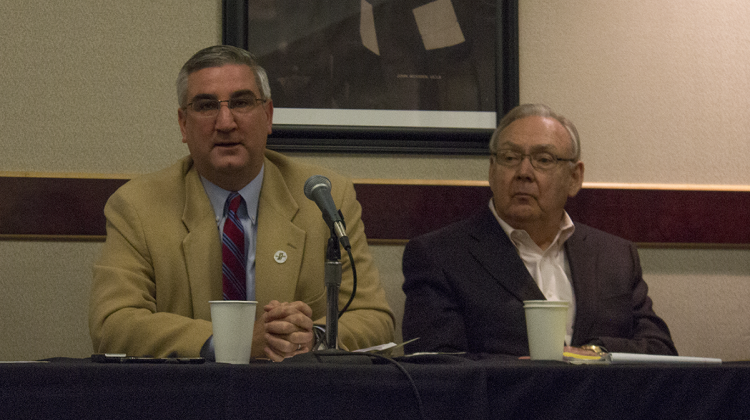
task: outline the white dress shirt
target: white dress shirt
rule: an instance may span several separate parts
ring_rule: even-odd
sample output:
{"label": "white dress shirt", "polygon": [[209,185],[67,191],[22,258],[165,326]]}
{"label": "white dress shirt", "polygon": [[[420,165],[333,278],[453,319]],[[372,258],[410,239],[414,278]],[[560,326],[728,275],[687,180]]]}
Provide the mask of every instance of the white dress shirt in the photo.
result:
{"label": "white dress shirt", "polygon": [[575,318],[575,298],[571,280],[571,273],[564,247],[564,242],[573,234],[575,227],[567,212],[565,211],[558,231],[550,246],[543,250],[534,242],[525,230],[515,229],[500,218],[495,209],[493,201],[490,198],[489,206],[502,228],[516,248],[527,269],[547,300],[556,301],[566,301],[570,302],[566,327],[566,335],[565,339],[566,345],[570,345],[573,332],[573,322]]}

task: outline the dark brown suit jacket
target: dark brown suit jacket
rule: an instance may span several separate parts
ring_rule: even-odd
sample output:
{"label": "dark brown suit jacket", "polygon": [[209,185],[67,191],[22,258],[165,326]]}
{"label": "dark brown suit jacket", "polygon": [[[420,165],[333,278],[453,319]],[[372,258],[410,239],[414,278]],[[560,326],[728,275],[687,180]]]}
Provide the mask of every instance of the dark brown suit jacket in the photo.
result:
{"label": "dark brown suit jacket", "polygon": [[[407,244],[403,257],[404,289],[406,300],[402,331],[404,341],[417,337],[421,339],[406,346],[406,353],[422,351],[462,351],[472,353],[489,353],[521,356],[529,354],[523,306],[523,300],[545,299],[513,245],[489,209],[486,208],[467,219],[414,239]],[[576,222],[574,233],[564,245],[570,266],[576,302],[576,312],[572,345],[577,346],[591,343],[605,346],[609,351],[677,355],[666,323],[654,313],[644,280],[636,247],[631,242]]]}

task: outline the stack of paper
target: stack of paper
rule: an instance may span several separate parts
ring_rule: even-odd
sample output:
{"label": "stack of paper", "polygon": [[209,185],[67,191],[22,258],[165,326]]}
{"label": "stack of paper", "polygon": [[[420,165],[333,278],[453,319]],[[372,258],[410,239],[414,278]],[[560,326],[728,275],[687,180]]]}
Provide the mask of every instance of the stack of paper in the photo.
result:
{"label": "stack of paper", "polygon": [[607,354],[611,364],[622,364],[635,363],[639,364],[644,363],[688,363],[711,364],[720,364],[722,359],[713,358],[678,356],[657,355],[622,353],[615,352]]}
{"label": "stack of paper", "polygon": [[659,363],[694,364],[722,364],[721,359],[715,358],[658,355],[627,353],[622,353],[618,352],[606,353],[601,356],[588,356],[565,352],[564,354],[564,360],[573,364],[636,364]]}

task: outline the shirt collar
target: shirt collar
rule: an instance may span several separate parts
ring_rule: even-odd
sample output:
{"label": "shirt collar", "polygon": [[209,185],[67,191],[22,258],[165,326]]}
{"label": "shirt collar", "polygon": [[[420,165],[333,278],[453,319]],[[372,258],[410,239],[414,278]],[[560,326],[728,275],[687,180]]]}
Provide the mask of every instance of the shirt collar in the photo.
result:
{"label": "shirt collar", "polygon": [[[264,164],[258,175],[248,184],[237,192],[244,198],[248,218],[255,224],[257,219],[258,205],[261,188],[264,175]],[[202,176],[200,176],[201,181],[212,205],[217,222],[226,214],[225,204],[227,199],[231,191],[226,190],[212,183]]]}
{"label": "shirt collar", "polygon": [[[509,237],[516,247],[520,246],[516,241],[521,237],[528,237],[528,233],[524,230],[519,229],[515,229],[503,220],[500,217],[496,211],[493,199],[490,197],[489,204],[489,208],[505,233]],[[561,220],[559,229],[553,244],[557,243],[561,247],[572,235],[575,230],[575,226],[571,219],[566,211],[563,211],[563,217]]]}

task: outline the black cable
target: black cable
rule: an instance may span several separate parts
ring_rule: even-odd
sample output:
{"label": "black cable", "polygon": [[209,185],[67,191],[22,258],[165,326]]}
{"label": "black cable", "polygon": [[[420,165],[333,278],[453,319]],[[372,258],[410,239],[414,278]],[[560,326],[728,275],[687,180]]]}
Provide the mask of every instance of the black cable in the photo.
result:
{"label": "black cable", "polygon": [[422,420],[426,420],[424,412],[422,399],[417,387],[413,379],[403,366],[398,362],[390,358],[380,355],[372,353],[364,353],[369,356],[381,359],[386,361],[396,366],[404,375],[408,380],[411,387],[414,395],[417,401],[417,405],[420,417]]}
{"label": "black cable", "polygon": [[338,317],[339,319],[342,315],[348,308],[352,302],[356,294],[357,284],[357,277],[356,268],[353,256],[350,248],[346,249],[350,260],[350,264],[352,269],[353,279],[353,283],[352,292],[348,301],[343,308],[339,312]]}
{"label": "black cable", "polygon": [[[352,352],[335,349],[329,349],[325,350],[317,351],[297,355],[291,358],[286,359],[281,363],[294,363],[292,362],[305,363],[314,362],[318,363],[336,363],[340,361],[333,362],[333,359],[341,359],[340,362],[347,364],[374,364],[373,358],[383,360],[396,366],[407,379],[411,387],[414,396],[417,402],[417,408],[421,419],[426,420],[422,399],[418,389],[413,379],[406,369],[397,361],[385,356],[378,354],[366,352]],[[368,363],[361,363],[364,359]]]}

